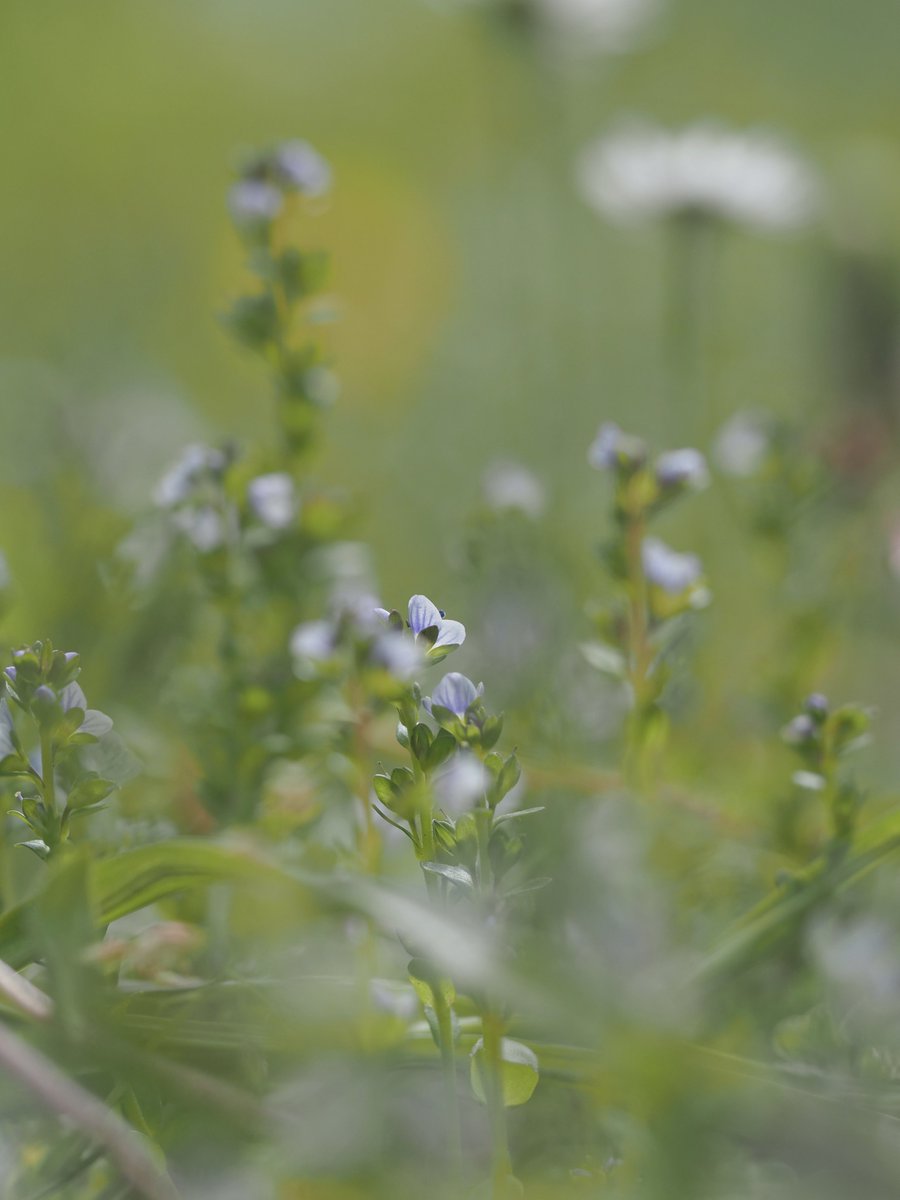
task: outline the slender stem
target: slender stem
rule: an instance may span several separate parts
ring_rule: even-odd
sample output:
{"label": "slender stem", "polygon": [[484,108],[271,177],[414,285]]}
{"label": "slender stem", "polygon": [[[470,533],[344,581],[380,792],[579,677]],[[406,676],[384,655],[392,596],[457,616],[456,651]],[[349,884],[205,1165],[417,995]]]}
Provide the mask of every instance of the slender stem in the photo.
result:
{"label": "slender stem", "polygon": [[359,837],[359,850],[364,873],[377,875],[380,866],[382,842],[369,798],[369,744],[368,733],[370,720],[359,678],[353,677],[349,685],[349,697],[352,716],[352,756],[355,768],[357,783],[356,790],[362,812],[363,821]]}
{"label": "slender stem", "polygon": [[[43,804],[49,816],[57,819],[58,836],[54,837],[53,842],[50,846],[51,852],[62,838],[62,827],[56,809],[55,768],[52,735],[47,732],[42,732],[40,736],[41,768],[41,780],[43,795]],[[52,820],[48,828],[54,827]]]}
{"label": "slender stem", "polygon": [[643,514],[626,518],[625,549],[628,580],[628,671],[632,694],[632,707],[628,722],[625,757],[625,774],[631,785],[640,789],[645,783],[644,745],[646,721],[649,705],[647,683],[652,661],[652,648],[649,641],[649,623],[647,583],[643,567],[642,551],[646,525],[646,518]]}
{"label": "slender stem", "polygon": [[506,1200],[512,1170],[503,1089],[503,1070],[502,1047],[503,1022],[497,1015],[485,1009],[482,1015],[485,1090],[491,1134],[492,1158],[491,1180],[493,1200]]}
{"label": "slender stem", "polygon": [[451,1007],[438,987],[433,992],[435,1014],[437,1021],[439,1037],[447,1123],[447,1136],[453,1167],[457,1174],[461,1173],[463,1160],[461,1130]]}
{"label": "slender stem", "polygon": [[[481,1008],[485,1095],[490,1129],[492,1153],[492,1166],[491,1175],[493,1200],[505,1200],[509,1192],[509,1182],[513,1174],[509,1148],[503,1082],[502,1040],[505,1022],[486,996]],[[494,888],[494,881],[489,849],[493,814],[489,808],[475,813],[478,833],[478,884],[483,903],[487,909]]]}

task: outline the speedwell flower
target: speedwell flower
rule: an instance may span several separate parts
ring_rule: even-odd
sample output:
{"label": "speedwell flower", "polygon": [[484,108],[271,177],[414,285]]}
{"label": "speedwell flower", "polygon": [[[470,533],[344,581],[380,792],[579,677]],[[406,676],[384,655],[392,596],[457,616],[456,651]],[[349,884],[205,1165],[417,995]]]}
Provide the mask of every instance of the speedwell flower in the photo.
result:
{"label": "speedwell flower", "polygon": [[657,538],[645,538],[642,547],[642,557],[643,569],[648,581],[653,585],[672,595],[678,595],[686,591],[699,581],[702,575],[702,565],[697,555],[678,552]]}
{"label": "speedwell flower", "polygon": [[430,715],[435,705],[445,709],[462,718],[471,705],[483,695],[484,689],[483,682],[477,686],[463,674],[456,672],[450,672],[439,682],[431,696],[423,699],[423,706]]}
{"label": "speedwell flower", "polygon": [[589,448],[588,457],[590,465],[597,469],[635,468],[641,465],[646,458],[646,447],[638,437],[624,433],[615,422],[606,422],[601,426],[595,439]]}
{"label": "speedwell flower", "polygon": [[[409,599],[407,623],[415,642],[423,646],[426,659],[431,662],[440,661],[465,641],[466,631],[462,622],[447,619],[442,611],[426,596],[417,593]],[[403,627],[400,615],[382,608],[376,608],[377,616],[399,628]]]}
{"label": "speedwell flower", "polygon": [[656,461],[656,479],[663,488],[686,488],[692,490],[700,490],[706,487],[709,482],[709,473],[705,458],[698,450],[691,448],[685,448],[663,452]]}

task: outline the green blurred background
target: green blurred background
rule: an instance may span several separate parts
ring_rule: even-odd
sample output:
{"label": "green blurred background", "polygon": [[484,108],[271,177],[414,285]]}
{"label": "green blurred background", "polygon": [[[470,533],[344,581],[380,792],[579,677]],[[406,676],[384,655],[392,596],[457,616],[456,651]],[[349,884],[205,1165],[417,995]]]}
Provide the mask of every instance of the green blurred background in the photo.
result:
{"label": "green blurred background", "polygon": [[[874,274],[888,332],[897,330],[900,187],[900,14],[893,0],[672,0],[646,43],[625,55],[558,59],[518,28],[419,0],[189,0],[50,0],[40,5],[4,0],[0,36],[3,184],[0,188],[0,538],[16,587],[3,635],[12,643],[47,635],[86,654],[91,694],[114,714],[129,698],[110,651],[131,614],[104,585],[115,547],[182,443],[200,437],[258,438],[269,426],[270,398],[263,374],[221,331],[216,316],[242,285],[241,255],[226,218],[225,196],[240,149],[286,137],[307,137],[335,166],[334,195],[307,238],[331,252],[338,320],[323,332],[343,384],[317,473],[357,499],[359,535],[371,543],[384,598],[394,605],[423,590],[474,628],[458,669],[487,675],[476,630],[503,580],[474,587],[460,530],[480,502],[482,470],[496,457],[521,460],[547,485],[546,523],[524,542],[547,662],[586,636],[583,602],[605,586],[592,550],[607,530],[607,485],[586,466],[586,449],[602,419],[615,419],[658,444],[710,443],[715,430],[737,409],[762,408],[790,420],[815,462],[841,465],[841,440],[857,418],[855,332],[845,313],[854,263]],[[887,568],[888,538],[900,504],[892,449],[896,377],[878,399],[881,460],[832,471],[825,498],[786,517],[801,532],[776,546],[747,537],[751,502],[733,482],[679,510],[662,534],[707,559],[715,603],[700,623],[700,688],[686,700],[694,736],[682,747],[691,776],[713,788],[734,774],[734,744],[717,764],[714,725],[725,713],[749,766],[801,695],[760,701],[761,680],[782,669],[788,618],[815,644],[786,687],[827,689],[878,705],[882,777],[900,765],[890,732],[897,715],[892,676],[900,586]],[[625,112],[675,125],[706,116],[779,130],[820,170],[829,199],[819,227],[787,238],[733,231],[720,237],[704,325],[703,391],[690,413],[668,413],[661,336],[666,254],[660,229],[617,230],[590,211],[575,191],[573,163],[580,148]]]}

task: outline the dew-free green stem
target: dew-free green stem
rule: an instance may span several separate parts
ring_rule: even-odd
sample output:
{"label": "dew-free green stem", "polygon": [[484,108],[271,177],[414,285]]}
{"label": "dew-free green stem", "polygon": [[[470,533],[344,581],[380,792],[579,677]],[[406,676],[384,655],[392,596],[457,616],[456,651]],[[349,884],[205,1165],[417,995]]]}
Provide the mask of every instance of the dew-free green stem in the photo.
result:
{"label": "dew-free green stem", "polygon": [[[44,807],[51,818],[56,819],[55,763],[52,733],[44,731],[40,736],[41,767],[43,798]],[[50,849],[55,849],[55,844],[51,844]]]}
{"label": "dew-free green stem", "polygon": [[627,631],[628,653],[628,677],[632,695],[632,706],[628,722],[625,756],[625,774],[632,786],[640,788],[645,782],[644,746],[646,721],[649,699],[647,695],[648,678],[652,662],[652,649],[649,642],[649,621],[647,583],[643,567],[642,551],[646,524],[646,518],[642,514],[626,517],[625,548],[628,596]]}
{"label": "dew-free green stem", "polygon": [[[505,1107],[503,1077],[502,1040],[504,1023],[487,998],[481,1007],[485,1096],[490,1128],[492,1153],[492,1193],[494,1200],[505,1200],[512,1171]],[[483,901],[488,905],[494,884],[489,848],[493,815],[489,809],[477,810],[479,887]]]}
{"label": "dew-free green stem", "polygon": [[447,1140],[455,1172],[460,1173],[462,1168],[462,1143],[452,1017],[451,1009],[440,987],[433,990],[434,1007],[439,1035],[442,1075],[444,1085],[447,1126]]}
{"label": "dew-free green stem", "polygon": [[491,1180],[493,1200],[506,1200],[512,1169],[509,1147],[503,1087],[503,1071],[502,1048],[503,1022],[498,1016],[486,1009],[482,1015],[484,1067],[484,1085],[490,1125],[492,1154]]}

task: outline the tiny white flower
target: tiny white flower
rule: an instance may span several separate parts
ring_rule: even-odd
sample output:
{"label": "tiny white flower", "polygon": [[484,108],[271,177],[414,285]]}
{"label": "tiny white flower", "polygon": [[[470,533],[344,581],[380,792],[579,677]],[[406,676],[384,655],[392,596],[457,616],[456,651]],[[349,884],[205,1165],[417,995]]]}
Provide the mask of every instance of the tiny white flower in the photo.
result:
{"label": "tiny white flower", "polygon": [[295,674],[302,679],[314,678],[319,666],[331,658],[335,650],[335,629],[328,620],[314,620],[300,624],[293,630],[290,640],[290,648]]}
{"label": "tiny white flower", "polygon": [[285,529],[293,523],[299,507],[293,480],[290,475],[284,472],[276,472],[259,476],[253,479],[248,486],[248,499],[252,510],[261,523],[274,530]]}
{"label": "tiny white flower", "polygon": [[203,553],[209,553],[223,545],[225,538],[225,523],[221,513],[214,507],[207,505],[182,507],[173,515],[173,521],[177,528],[188,537],[197,550]]}
{"label": "tiny white flower", "polygon": [[545,503],[544,487],[534,474],[521,464],[509,461],[498,461],[490,465],[483,478],[483,489],[487,505],[495,511],[516,510],[531,518],[538,518],[543,511]]}
{"label": "tiny white flower", "polygon": [[713,450],[713,455],[719,468],[728,475],[741,478],[750,477],[757,473],[763,464],[770,447],[770,437],[767,420],[764,414],[751,412],[739,412],[729,419],[718,433]]}
{"label": "tiny white flower", "polygon": [[172,508],[188,499],[196,485],[203,475],[220,472],[226,463],[221,451],[200,443],[186,445],[177,460],[159,481],[153,492],[154,503],[160,508]]}

